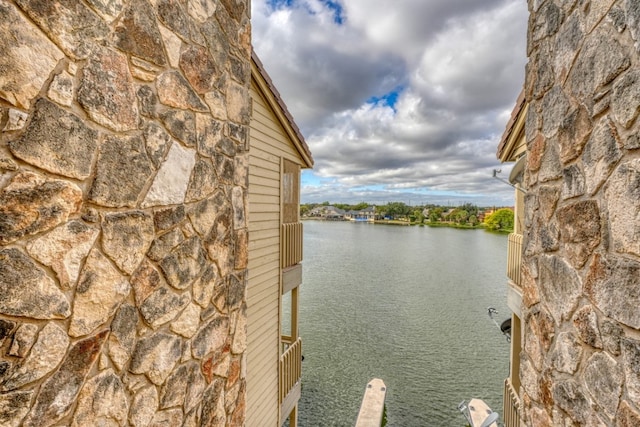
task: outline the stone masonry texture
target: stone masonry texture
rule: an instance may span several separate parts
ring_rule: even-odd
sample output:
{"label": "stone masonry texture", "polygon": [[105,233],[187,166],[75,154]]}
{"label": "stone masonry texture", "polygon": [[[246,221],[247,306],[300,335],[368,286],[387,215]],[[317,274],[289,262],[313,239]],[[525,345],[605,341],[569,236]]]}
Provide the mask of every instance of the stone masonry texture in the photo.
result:
{"label": "stone masonry texture", "polygon": [[[247,200],[247,148],[239,135],[248,135],[250,74],[237,71],[250,69],[250,0],[0,0],[0,293],[0,426],[243,426],[245,399]],[[628,91],[640,78],[629,74],[617,86],[629,100],[612,110],[610,132],[618,146],[591,150],[591,156],[608,155],[585,175],[610,196],[602,203],[612,202],[625,187],[601,185],[603,172],[627,179],[639,170],[631,158],[617,164],[625,150],[623,134],[612,132],[618,121],[631,129],[636,114],[627,106],[636,96]],[[639,253],[630,230],[620,224],[629,213],[608,208],[618,221],[610,233],[612,254],[604,254],[592,268],[616,266]],[[632,379],[616,358],[638,358],[637,347],[627,337],[615,358],[590,358],[592,371],[600,366]],[[603,292],[611,285],[593,272],[593,300],[603,309],[612,305]],[[636,326],[638,319],[610,309],[612,318]],[[579,232],[570,238],[581,256],[580,244],[590,249]],[[633,402],[623,408],[626,419],[635,417]],[[603,395],[603,404],[611,411],[612,400]],[[616,391],[617,382],[605,385]]]}
{"label": "stone masonry texture", "polygon": [[526,70],[525,94],[529,104],[526,131],[528,157],[525,173],[527,192],[525,207],[527,223],[523,264],[527,273],[526,297],[523,302],[523,343],[520,392],[524,425],[583,426],[640,426],[640,137],[640,3],[636,0],[529,0],[528,63]]}

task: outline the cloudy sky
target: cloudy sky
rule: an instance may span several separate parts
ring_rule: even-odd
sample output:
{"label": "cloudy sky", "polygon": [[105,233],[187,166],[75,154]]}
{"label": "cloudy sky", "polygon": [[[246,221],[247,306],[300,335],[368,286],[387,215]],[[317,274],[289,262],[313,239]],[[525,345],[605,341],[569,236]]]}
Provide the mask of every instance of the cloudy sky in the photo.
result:
{"label": "cloudy sky", "polygon": [[513,204],[513,189],[492,177],[492,169],[502,168],[502,176],[508,177],[510,165],[501,165],[496,158],[496,148],[523,84],[526,53],[527,6],[525,0],[252,0],[253,45],[306,139],[315,160],[314,170],[302,172],[302,202],[360,203],[365,202],[381,204],[398,201],[413,205],[435,203],[454,206],[466,202],[484,206]]}

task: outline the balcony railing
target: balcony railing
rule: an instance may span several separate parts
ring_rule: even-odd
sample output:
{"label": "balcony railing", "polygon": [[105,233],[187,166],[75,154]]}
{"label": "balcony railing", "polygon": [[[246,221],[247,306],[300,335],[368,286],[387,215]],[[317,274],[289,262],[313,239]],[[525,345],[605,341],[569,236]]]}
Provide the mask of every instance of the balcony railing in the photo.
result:
{"label": "balcony railing", "polygon": [[282,268],[286,268],[295,265],[302,261],[303,255],[303,226],[301,222],[293,223],[282,224],[282,230],[281,234],[282,244]]}
{"label": "balcony railing", "polygon": [[281,425],[296,406],[301,396],[301,386],[300,382],[302,370],[302,342],[301,338],[297,338],[280,357],[280,374],[279,397],[281,409]]}
{"label": "balcony railing", "polygon": [[522,252],[522,243],[523,237],[521,234],[513,233],[508,235],[508,250],[507,273],[508,278],[519,287],[521,286],[521,274]]}
{"label": "balcony railing", "polygon": [[506,379],[504,388],[503,409],[503,418],[505,427],[520,427],[520,400],[509,379]]}

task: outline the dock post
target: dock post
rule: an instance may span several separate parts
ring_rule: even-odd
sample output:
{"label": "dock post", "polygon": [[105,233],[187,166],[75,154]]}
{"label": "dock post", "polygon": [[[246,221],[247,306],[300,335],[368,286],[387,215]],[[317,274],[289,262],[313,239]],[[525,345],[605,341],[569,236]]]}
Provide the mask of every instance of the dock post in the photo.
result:
{"label": "dock post", "polygon": [[384,405],[386,394],[386,386],[382,379],[374,378],[367,385],[356,422],[355,427],[380,427],[382,422],[384,410]]}

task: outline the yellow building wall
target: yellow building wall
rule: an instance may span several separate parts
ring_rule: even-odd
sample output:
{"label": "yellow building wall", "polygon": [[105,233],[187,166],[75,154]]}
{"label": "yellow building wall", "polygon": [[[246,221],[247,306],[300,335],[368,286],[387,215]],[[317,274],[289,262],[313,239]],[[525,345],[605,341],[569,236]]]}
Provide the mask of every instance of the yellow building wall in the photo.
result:
{"label": "yellow building wall", "polygon": [[251,93],[253,108],[250,131],[249,172],[249,260],[248,264],[249,276],[247,295],[247,404],[246,427],[260,427],[277,426],[279,420],[278,383],[279,349],[281,272],[280,267],[281,185],[281,169],[282,157],[301,163],[300,157],[268,104],[252,80]]}

